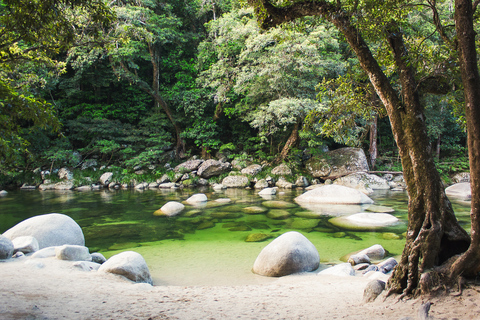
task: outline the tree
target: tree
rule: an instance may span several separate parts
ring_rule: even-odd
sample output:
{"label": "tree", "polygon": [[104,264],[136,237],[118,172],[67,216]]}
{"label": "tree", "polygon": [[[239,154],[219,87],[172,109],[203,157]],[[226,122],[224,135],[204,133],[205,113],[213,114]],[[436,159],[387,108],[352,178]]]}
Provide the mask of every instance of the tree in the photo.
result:
{"label": "tree", "polygon": [[[1,0],[0,5],[0,110],[1,117],[0,130],[0,156],[3,169],[6,164],[20,164],[17,160],[27,152],[28,141],[22,136],[25,131],[37,127],[50,128],[58,131],[60,124],[55,116],[54,107],[40,97],[40,91],[45,87],[49,80],[56,77],[63,72],[65,64],[52,58],[76,43],[75,36],[79,30],[79,21],[73,13],[74,10],[83,10],[88,18],[93,24],[107,27],[114,17],[102,1],[96,0],[45,0],[21,1]],[[81,28],[82,34],[96,34],[97,30],[89,25],[85,28]]]}
{"label": "tree", "polygon": [[[428,139],[425,121],[424,107],[421,103],[416,75],[401,25],[405,9],[402,2],[385,2],[381,4],[367,1],[363,3],[356,2],[298,1],[289,1],[279,6],[268,0],[250,0],[249,3],[255,7],[258,20],[263,28],[270,28],[286,21],[290,21],[303,16],[318,15],[333,23],[343,35],[358,59],[361,66],[368,76],[371,83],[386,109],[401,158],[409,198],[408,211],[408,228],[405,247],[400,261],[388,283],[389,290],[403,295],[421,293],[430,288],[427,277],[422,277],[423,274],[445,262],[450,258],[465,251],[470,243],[470,238],[457,222],[450,203],[445,194],[439,174],[435,167],[434,158]],[[361,25],[359,21],[366,21],[369,26],[365,33],[382,37],[389,49],[394,72],[399,82],[395,84],[386,75],[384,71],[390,69],[380,67],[378,57],[374,56],[360,29]],[[476,175],[472,175],[472,186],[479,182]],[[396,84],[402,91],[394,90]],[[470,56],[468,61],[476,63]],[[478,236],[472,230],[472,237]],[[475,220],[472,224],[479,222]]]}

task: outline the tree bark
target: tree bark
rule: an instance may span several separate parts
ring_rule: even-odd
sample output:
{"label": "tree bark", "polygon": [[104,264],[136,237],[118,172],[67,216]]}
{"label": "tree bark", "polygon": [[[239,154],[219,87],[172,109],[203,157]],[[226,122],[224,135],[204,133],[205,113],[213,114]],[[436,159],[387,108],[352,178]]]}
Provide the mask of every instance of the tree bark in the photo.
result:
{"label": "tree bark", "polygon": [[292,147],[294,147],[298,144],[299,140],[299,133],[300,121],[297,121],[294,126],[294,127],[281,152],[276,160],[277,163],[284,161]]}
{"label": "tree bark", "polygon": [[459,55],[465,100],[465,112],[467,123],[467,130],[468,148],[470,168],[471,200],[471,243],[467,251],[454,261],[448,271],[449,279],[452,283],[456,282],[458,276],[462,275],[469,276],[475,276],[480,270],[480,79],[477,62],[477,58],[475,42],[475,34],[473,26],[473,9],[471,0],[455,0],[455,17]]}
{"label": "tree bark", "polygon": [[377,144],[377,133],[378,117],[376,114],[370,127],[369,141],[370,143],[369,149],[370,165],[370,170],[374,170],[378,153]]}
{"label": "tree bark", "polygon": [[271,4],[269,0],[250,0],[255,7],[262,26],[268,28],[304,16],[319,15],[332,22],[343,35],[354,52],[385,107],[390,120],[393,134],[399,150],[409,197],[408,212],[408,227],[406,243],[401,259],[388,284],[389,292],[408,294],[418,293],[421,274],[429,269],[441,264],[449,258],[466,250],[469,243],[469,236],[458,223],[450,203],[446,195],[438,172],[435,167],[434,160],[425,125],[425,118],[416,87],[413,70],[409,67],[408,56],[400,30],[392,23],[388,32],[388,39],[394,55],[396,65],[402,88],[401,100],[369,49],[361,34],[351,21],[351,17],[342,8],[323,1],[310,1],[298,2],[286,7],[277,8]]}

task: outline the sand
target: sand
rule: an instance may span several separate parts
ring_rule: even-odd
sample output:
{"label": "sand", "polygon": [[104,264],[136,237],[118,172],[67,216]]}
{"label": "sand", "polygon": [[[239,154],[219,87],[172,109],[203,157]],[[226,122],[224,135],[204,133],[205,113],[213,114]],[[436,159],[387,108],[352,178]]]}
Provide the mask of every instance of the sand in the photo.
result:
{"label": "sand", "polygon": [[[435,319],[480,319],[480,295],[476,286],[472,285],[458,297],[451,295],[433,298],[412,299],[398,302],[396,296],[366,304],[362,302],[363,290],[370,279],[359,276],[354,277],[320,276],[313,273],[307,273],[274,279],[263,284],[226,286],[152,286],[145,284],[136,284],[119,276],[97,272],[86,272],[72,267],[72,262],[57,260],[53,258],[41,259],[25,258],[13,259],[0,263],[0,319],[354,319],[400,319],[408,317],[418,320],[417,313],[421,303],[428,301],[433,303],[430,314]],[[44,263],[44,267],[38,269],[31,261]]]}

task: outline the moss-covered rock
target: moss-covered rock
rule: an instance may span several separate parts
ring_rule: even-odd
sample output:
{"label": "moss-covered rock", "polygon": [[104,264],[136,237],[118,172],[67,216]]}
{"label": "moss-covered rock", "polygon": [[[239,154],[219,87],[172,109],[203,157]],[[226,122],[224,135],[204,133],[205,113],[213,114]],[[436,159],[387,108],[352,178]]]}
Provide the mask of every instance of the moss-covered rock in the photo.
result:
{"label": "moss-covered rock", "polygon": [[267,213],[267,217],[272,218],[270,219],[283,220],[289,218],[291,214],[288,211],[280,209],[272,209]]}
{"label": "moss-covered rock", "polygon": [[246,237],[245,242],[260,242],[273,238],[273,235],[269,234],[261,233],[253,233],[251,234],[250,234]]}
{"label": "moss-covered rock", "polygon": [[298,207],[296,205],[290,202],[277,200],[272,200],[270,201],[266,201],[262,202],[262,204],[264,207],[276,209],[286,209]]}
{"label": "moss-covered rock", "polygon": [[252,215],[255,214],[263,214],[268,212],[268,209],[264,207],[256,206],[250,206],[248,207],[244,207],[242,210],[244,213]]}

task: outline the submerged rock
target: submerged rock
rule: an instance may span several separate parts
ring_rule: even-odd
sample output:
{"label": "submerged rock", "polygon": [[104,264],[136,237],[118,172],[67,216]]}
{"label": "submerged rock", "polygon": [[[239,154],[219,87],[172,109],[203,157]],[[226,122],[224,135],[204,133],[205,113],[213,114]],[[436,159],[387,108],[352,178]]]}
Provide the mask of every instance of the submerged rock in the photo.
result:
{"label": "submerged rock", "polygon": [[182,203],[174,201],[169,201],[158,210],[154,212],[154,215],[159,216],[166,216],[171,217],[179,214],[185,207]]}
{"label": "submerged rock", "polygon": [[276,219],[280,220],[287,219],[291,215],[288,211],[280,209],[272,209],[267,213],[267,217],[271,218],[272,219]]}
{"label": "submerged rock", "polygon": [[299,196],[295,198],[295,201],[301,205],[305,203],[324,204],[372,204],[373,200],[358,190],[351,188],[343,186],[337,185],[323,185],[323,186],[310,190]]}
{"label": "submerged rock", "polygon": [[332,218],[328,221],[332,224],[343,229],[355,231],[365,231],[376,230],[395,225],[400,221],[394,216],[387,213],[373,213],[363,212],[347,216],[343,216]]}
{"label": "submerged rock", "polygon": [[298,207],[294,204],[286,201],[274,200],[270,200],[272,201],[266,201],[262,202],[262,205],[268,208],[279,209],[286,209]]}
{"label": "submerged rock", "polygon": [[252,215],[255,214],[263,214],[269,211],[268,210],[268,209],[264,207],[256,206],[251,206],[247,207],[244,207],[242,210],[244,213]]}
{"label": "submerged rock", "polygon": [[56,213],[51,214],[40,215],[25,220],[6,231],[3,235],[12,240],[18,237],[25,236],[31,236],[37,239],[39,245],[39,249],[52,246],[58,246],[66,244],[85,246],[84,236],[81,228],[73,219],[65,215]]}
{"label": "submerged rock", "polygon": [[253,233],[251,234],[250,234],[246,237],[245,242],[261,242],[272,238],[273,237],[271,234],[259,233]]}
{"label": "submerged rock", "polygon": [[319,265],[320,259],[318,252],[314,245],[303,235],[295,231],[291,231],[284,234],[275,239],[262,250],[254,262],[253,272],[260,275],[274,277],[278,277],[300,272],[309,272],[317,269]]}

